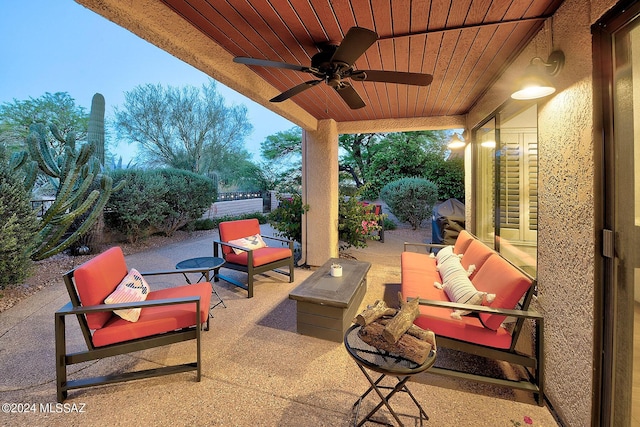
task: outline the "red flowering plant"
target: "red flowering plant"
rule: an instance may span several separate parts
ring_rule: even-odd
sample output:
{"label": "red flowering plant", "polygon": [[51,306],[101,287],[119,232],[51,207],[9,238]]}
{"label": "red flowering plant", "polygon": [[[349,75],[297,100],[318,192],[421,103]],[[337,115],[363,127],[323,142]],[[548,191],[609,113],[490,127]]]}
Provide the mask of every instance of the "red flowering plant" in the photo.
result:
{"label": "red flowering plant", "polygon": [[339,199],[339,221],[338,228],[340,243],[340,249],[343,250],[353,247],[367,247],[367,240],[379,240],[378,233],[385,215],[376,215],[374,212],[374,205],[369,205],[360,201],[359,197],[361,189],[351,196],[340,194]]}

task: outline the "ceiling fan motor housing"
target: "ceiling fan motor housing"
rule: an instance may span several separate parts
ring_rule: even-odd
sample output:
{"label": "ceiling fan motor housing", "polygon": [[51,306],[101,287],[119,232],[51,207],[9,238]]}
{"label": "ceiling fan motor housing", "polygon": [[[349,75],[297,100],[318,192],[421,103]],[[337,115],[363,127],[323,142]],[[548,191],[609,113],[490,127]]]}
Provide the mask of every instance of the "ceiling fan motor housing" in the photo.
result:
{"label": "ceiling fan motor housing", "polygon": [[366,105],[353,86],[344,80],[349,78],[356,81],[367,81],[425,86],[431,83],[433,77],[428,74],[393,71],[371,70],[354,70],[353,65],[366,50],[378,40],[378,36],[374,31],[359,27],[351,27],[340,44],[329,42],[318,46],[319,52],[312,56],[310,68],[299,65],[261,59],[241,57],[234,58],[235,62],[243,63],[248,65],[274,67],[294,70],[311,74],[318,79],[304,82],[293,87],[270,100],[274,102],[282,102],[324,81],[328,85],[337,91],[341,98],[353,109],[361,108]]}

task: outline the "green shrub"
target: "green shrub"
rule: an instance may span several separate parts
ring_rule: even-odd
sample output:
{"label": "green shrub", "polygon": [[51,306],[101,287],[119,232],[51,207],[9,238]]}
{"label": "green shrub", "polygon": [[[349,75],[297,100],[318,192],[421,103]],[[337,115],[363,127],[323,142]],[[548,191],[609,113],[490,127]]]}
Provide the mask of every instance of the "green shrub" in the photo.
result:
{"label": "green shrub", "polygon": [[218,218],[214,220],[217,227],[220,222],[231,221],[246,219],[258,219],[259,224],[264,224],[268,223],[268,215],[258,212],[250,213],[236,215],[226,215]]}
{"label": "green shrub", "polygon": [[217,188],[215,188],[213,180],[202,175],[184,170],[174,169],[160,169],[156,172],[163,177],[164,185],[168,188],[163,198],[168,210],[164,211],[164,221],[160,224],[159,231],[169,236],[192,220],[200,218],[203,214],[217,198]]}
{"label": "green shrub", "polygon": [[385,219],[384,217],[383,221],[384,226],[383,224],[385,230],[395,230],[397,227],[396,223],[387,217],[385,215]]}
{"label": "green shrub", "polygon": [[454,198],[463,201],[465,197],[464,178],[464,160],[460,158],[445,160],[441,158],[431,158],[427,163],[424,176],[429,177],[430,180],[435,183],[438,189],[438,200],[446,200],[450,198]]}
{"label": "green shrub", "polygon": [[218,228],[220,222],[247,219],[258,219],[260,224],[266,224],[268,221],[268,217],[262,213],[256,212],[254,213],[250,213],[232,216],[228,215],[222,217],[216,218],[197,219],[187,224],[184,228],[189,231],[206,230],[210,230]]}
{"label": "green shrub", "polygon": [[162,233],[168,236],[191,221],[201,217],[217,197],[217,190],[212,179],[191,172],[175,169],[157,169],[153,170],[126,169],[113,171],[112,176],[115,183],[126,180],[126,185],[122,190],[113,193],[107,205],[106,223],[110,227],[126,235],[131,242],[155,233]]}
{"label": "green shrub", "polygon": [[0,151],[0,289],[5,289],[8,285],[21,283],[29,276],[31,264],[30,255],[37,246],[38,226],[36,214],[31,208],[29,196],[19,175],[9,168],[4,153]]}
{"label": "green shrub", "polygon": [[268,220],[271,225],[282,237],[300,242],[302,241],[302,214],[308,210],[308,206],[302,204],[302,199],[300,195],[295,194],[290,198],[279,198],[279,206],[268,215]]}
{"label": "green shrub", "polygon": [[436,185],[431,181],[421,178],[403,178],[389,183],[383,187],[380,194],[381,198],[385,201],[394,215],[402,222],[409,222],[414,229],[418,228],[424,219],[428,218],[431,215],[433,207],[438,199],[438,190]]}
{"label": "green shrub", "polygon": [[386,184],[405,177],[418,176],[424,176],[424,170],[428,157],[424,150],[419,144],[409,143],[401,139],[390,141],[380,146],[372,157],[366,173],[365,180],[368,185],[362,194],[367,199],[374,199],[378,198],[381,190]]}
{"label": "green shrub", "polygon": [[190,231],[211,230],[217,228],[217,221],[210,218],[204,219],[198,219],[191,222],[184,227],[185,230]]}

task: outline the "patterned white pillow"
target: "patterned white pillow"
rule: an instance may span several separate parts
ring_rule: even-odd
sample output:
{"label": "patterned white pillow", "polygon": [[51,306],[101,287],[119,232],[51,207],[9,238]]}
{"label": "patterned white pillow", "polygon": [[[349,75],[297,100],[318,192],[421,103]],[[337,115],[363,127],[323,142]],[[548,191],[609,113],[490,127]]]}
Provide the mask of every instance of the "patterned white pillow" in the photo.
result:
{"label": "patterned white pillow", "polygon": [[[265,247],[267,247],[266,243],[263,240],[259,234],[254,235],[243,238],[234,240],[230,240],[229,243],[253,250]],[[240,249],[232,248],[235,254],[240,254],[246,251]]]}
{"label": "patterned white pillow", "polygon": [[[132,268],[130,271],[111,294],[105,299],[105,303],[108,304],[145,301],[150,291],[150,287],[144,278],[137,270]],[[114,310],[114,313],[125,320],[132,322],[136,322],[139,318],[141,312],[141,308],[132,308],[130,309]]]}
{"label": "patterned white pillow", "polygon": [[[450,301],[460,303],[474,305],[481,305],[486,293],[478,291],[471,282],[468,277],[468,272],[462,266],[458,257],[450,257],[447,261],[440,265],[440,272],[443,282],[442,287]],[[454,310],[450,316],[457,319],[472,312],[465,310]],[[494,295],[487,295],[487,300],[493,300]]]}
{"label": "patterned white pillow", "polygon": [[442,264],[446,262],[448,260],[453,257],[457,257],[460,258],[461,256],[457,254],[454,254],[453,250],[453,246],[447,246],[439,250],[435,257],[436,259],[437,264]]}

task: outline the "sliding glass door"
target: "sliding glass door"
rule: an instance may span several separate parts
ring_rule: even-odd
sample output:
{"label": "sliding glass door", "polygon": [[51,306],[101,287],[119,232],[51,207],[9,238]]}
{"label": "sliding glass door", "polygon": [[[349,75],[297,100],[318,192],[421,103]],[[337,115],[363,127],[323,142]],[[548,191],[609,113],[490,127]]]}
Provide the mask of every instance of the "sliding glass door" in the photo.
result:
{"label": "sliding glass door", "polygon": [[512,262],[535,277],[537,268],[538,176],[537,108],[535,104],[523,106],[520,102],[507,106],[482,126],[475,130],[474,149],[474,175],[475,217],[474,232],[486,244],[494,248]]}

